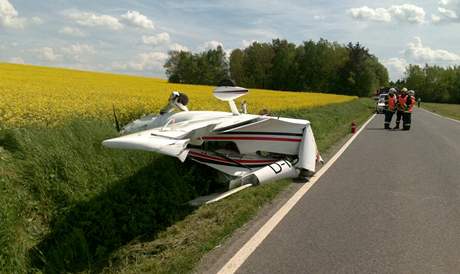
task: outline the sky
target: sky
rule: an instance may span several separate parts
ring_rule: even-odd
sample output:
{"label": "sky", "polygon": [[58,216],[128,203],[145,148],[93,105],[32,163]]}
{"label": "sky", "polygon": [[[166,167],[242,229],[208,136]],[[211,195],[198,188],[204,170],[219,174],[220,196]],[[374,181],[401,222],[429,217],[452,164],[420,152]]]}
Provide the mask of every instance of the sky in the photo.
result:
{"label": "sky", "polygon": [[203,0],[190,1],[102,0],[96,1],[72,0],[0,0],[0,62],[21,63],[150,76],[166,78],[163,66],[170,50],[183,50],[198,52],[221,45],[227,53],[236,48],[243,48],[255,41],[268,42],[277,37],[299,44],[306,40],[323,38],[345,44],[349,42],[359,42],[370,49],[388,69],[392,81],[403,77],[405,67],[409,64],[426,64],[446,66],[460,65],[460,0],[420,1],[373,1],[365,0],[353,1],[247,0],[226,1],[222,0],[207,1]]}

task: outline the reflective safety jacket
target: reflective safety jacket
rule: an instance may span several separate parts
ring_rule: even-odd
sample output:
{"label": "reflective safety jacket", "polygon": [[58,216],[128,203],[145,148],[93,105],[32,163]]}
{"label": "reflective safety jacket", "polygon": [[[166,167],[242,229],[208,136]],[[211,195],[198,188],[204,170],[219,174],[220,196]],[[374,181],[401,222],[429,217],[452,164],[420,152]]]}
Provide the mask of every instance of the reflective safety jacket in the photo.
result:
{"label": "reflective safety jacket", "polygon": [[398,111],[404,111],[404,112],[408,110],[407,99],[410,97],[407,95],[399,95],[398,98],[398,105],[397,107]]}
{"label": "reflective safety jacket", "polygon": [[416,101],[415,97],[410,95],[410,97],[409,95],[406,103],[408,105],[408,109],[407,112],[412,112],[414,106],[416,102]]}
{"label": "reflective safety jacket", "polygon": [[388,99],[387,100],[388,104],[387,102],[387,110],[391,112],[394,112],[396,109],[396,103],[397,99],[396,95],[390,96],[391,95],[387,95]]}

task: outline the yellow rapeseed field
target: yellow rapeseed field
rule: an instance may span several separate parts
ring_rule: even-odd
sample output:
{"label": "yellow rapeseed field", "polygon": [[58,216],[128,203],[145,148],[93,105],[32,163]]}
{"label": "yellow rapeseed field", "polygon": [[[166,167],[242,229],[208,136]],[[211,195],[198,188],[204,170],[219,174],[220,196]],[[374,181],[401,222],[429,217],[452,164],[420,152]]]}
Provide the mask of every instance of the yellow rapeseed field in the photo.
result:
{"label": "yellow rapeseed field", "polygon": [[[185,92],[190,99],[189,110],[228,110],[227,104],[216,99],[212,94],[213,87],[196,85],[170,84],[165,80],[152,78],[89,72],[24,65],[0,64],[0,126],[15,127],[34,124],[52,126],[72,117],[97,117],[105,119],[112,119],[112,106],[114,104],[122,120],[130,118],[143,113],[155,113],[165,105],[171,92],[175,90]],[[265,90],[251,89],[248,95],[244,97],[248,104],[249,113],[258,113],[261,109],[276,110],[291,108],[302,108],[344,102],[353,100],[357,97],[317,93],[281,92]]]}

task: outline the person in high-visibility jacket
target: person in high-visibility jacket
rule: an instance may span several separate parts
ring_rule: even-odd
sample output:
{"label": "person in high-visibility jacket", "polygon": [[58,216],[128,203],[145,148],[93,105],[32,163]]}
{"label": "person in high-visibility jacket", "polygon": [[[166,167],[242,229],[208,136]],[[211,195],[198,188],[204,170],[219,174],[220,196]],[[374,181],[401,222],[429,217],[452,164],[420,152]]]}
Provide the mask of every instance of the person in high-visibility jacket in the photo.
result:
{"label": "person in high-visibility jacket", "polygon": [[390,129],[390,125],[391,121],[396,109],[397,99],[396,93],[396,89],[394,88],[390,88],[389,92],[385,99],[386,105],[385,113],[385,117],[384,128],[386,129]]}
{"label": "person in high-visibility jacket", "polygon": [[403,130],[409,130],[411,126],[411,116],[413,108],[416,102],[415,97],[415,92],[412,90],[410,90],[405,103],[405,107],[403,115]]}
{"label": "person in high-visibility jacket", "polygon": [[397,100],[397,109],[396,124],[394,128],[392,129],[399,129],[400,122],[403,116],[404,111],[406,107],[406,101],[408,97],[407,92],[409,91],[405,87],[401,89],[401,93],[398,95]]}

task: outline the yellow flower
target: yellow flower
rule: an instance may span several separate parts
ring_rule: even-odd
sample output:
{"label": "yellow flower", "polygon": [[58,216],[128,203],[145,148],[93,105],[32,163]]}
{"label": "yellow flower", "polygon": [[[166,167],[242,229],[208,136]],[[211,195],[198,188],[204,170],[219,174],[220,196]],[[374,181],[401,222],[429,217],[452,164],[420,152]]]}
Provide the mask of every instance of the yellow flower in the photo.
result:
{"label": "yellow flower", "polygon": [[[116,107],[120,119],[130,119],[143,114],[152,113],[157,113],[166,102],[171,92],[177,90],[186,93],[190,99],[189,110],[215,110],[228,111],[228,105],[212,96],[213,86],[173,84],[161,79],[153,78],[90,72],[24,65],[6,64],[0,64],[0,125],[15,127],[26,125],[56,125],[72,117],[93,117],[107,119],[112,119],[112,104]],[[272,111],[290,108],[305,108],[349,101],[356,99],[356,97],[330,94],[307,92],[285,92],[255,89],[250,89],[248,95],[244,97],[248,104],[248,112],[257,113],[264,108]]]}

